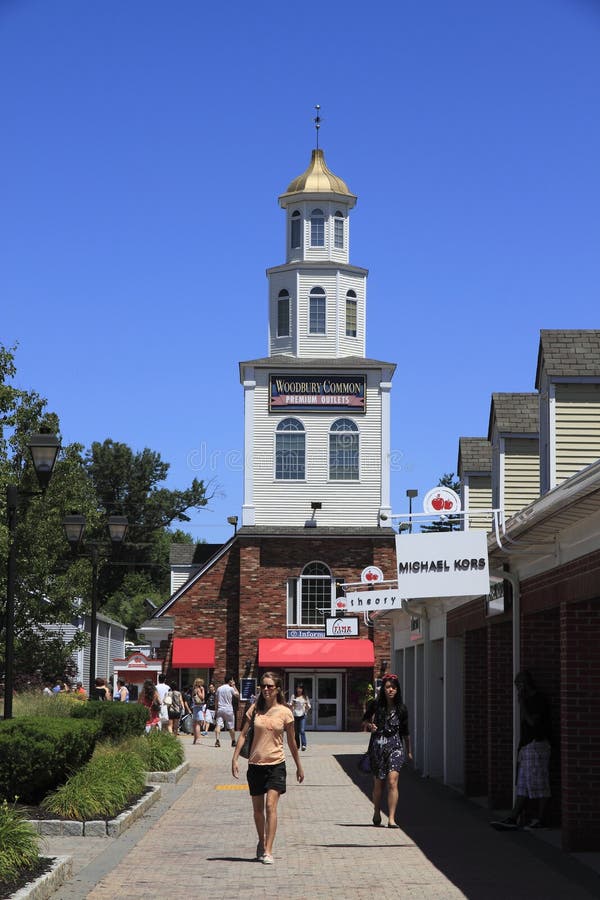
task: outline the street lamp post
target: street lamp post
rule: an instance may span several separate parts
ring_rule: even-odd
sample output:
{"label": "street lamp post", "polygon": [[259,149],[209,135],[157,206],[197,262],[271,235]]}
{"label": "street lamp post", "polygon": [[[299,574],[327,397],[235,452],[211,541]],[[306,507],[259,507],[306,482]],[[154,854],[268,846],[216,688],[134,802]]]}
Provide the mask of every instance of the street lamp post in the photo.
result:
{"label": "street lamp post", "polygon": [[418,490],[414,489],[406,489],[406,495],[409,499],[409,533],[412,533],[412,500],[418,496]]}
{"label": "street lamp post", "polygon": [[[7,520],[9,535],[9,546],[7,566],[7,590],[5,624],[5,677],[4,700],[4,719],[12,718],[14,683],[14,644],[17,538],[16,534],[19,493],[17,485],[10,484],[6,486],[7,509]],[[28,445],[42,495],[48,486],[60,447],[59,439],[54,435],[46,434],[36,434],[29,438]]]}
{"label": "street lamp post", "polygon": [[[97,630],[97,616],[99,595],[98,587],[99,549],[97,542],[89,543],[89,554],[92,565],[92,587],[90,625],[90,655],[88,693],[90,699],[94,696],[96,668]],[[81,515],[68,515],[63,520],[63,526],[66,537],[74,553],[76,553],[81,544],[85,527],[85,517]],[[127,517],[121,516],[110,516],[107,520],[107,525],[113,548],[123,543],[128,527]]]}

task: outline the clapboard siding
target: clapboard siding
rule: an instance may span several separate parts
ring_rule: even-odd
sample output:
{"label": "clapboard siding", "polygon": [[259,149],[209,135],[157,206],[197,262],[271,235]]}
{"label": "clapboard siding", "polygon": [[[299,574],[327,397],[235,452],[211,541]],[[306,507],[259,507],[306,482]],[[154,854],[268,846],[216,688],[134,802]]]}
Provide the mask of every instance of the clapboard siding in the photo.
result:
{"label": "clapboard siding", "polygon": [[586,466],[600,458],[600,384],[558,383],[555,387],[555,447],[556,481],[557,485]]}
{"label": "clapboard siding", "polygon": [[[302,525],[311,514],[311,501],[321,501],[324,507],[317,514],[318,523],[325,525],[376,525],[381,496],[381,398],[375,373],[368,373],[367,400],[367,414],[353,415],[342,409],[326,413],[289,412],[273,414],[268,412],[268,390],[266,378],[261,378],[255,390],[254,464],[253,475],[256,524],[271,524],[276,521],[286,525]],[[350,418],[358,425],[360,453],[360,480],[356,482],[329,482],[328,477],[329,447],[329,430],[333,421],[344,416]],[[277,425],[281,420],[291,416],[302,422],[306,437],[306,482],[274,481],[275,454],[275,433]]]}
{"label": "clapboard siding", "polygon": [[472,513],[478,509],[488,509],[492,508],[492,487],[490,475],[480,476],[470,475],[468,478],[468,506],[469,514],[467,517],[469,528],[474,529],[484,529],[488,532],[492,527],[492,518],[490,514],[478,516]]}
{"label": "clapboard siding", "polygon": [[538,498],[540,493],[539,474],[540,469],[539,458],[539,439],[519,438],[506,438],[504,446],[504,491],[503,506],[506,515],[512,515]]}

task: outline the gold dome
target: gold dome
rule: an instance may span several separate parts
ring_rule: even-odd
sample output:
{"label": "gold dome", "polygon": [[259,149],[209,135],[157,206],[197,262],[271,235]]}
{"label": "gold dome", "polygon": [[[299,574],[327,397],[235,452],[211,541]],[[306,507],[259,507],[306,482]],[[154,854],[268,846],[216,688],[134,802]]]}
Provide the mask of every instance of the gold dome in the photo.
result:
{"label": "gold dome", "polygon": [[311,161],[305,172],[293,180],[289,185],[283,197],[297,193],[334,193],[340,195],[345,195],[355,200],[357,198],[350,191],[344,181],[329,170],[326,165],[322,149],[313,149]]}

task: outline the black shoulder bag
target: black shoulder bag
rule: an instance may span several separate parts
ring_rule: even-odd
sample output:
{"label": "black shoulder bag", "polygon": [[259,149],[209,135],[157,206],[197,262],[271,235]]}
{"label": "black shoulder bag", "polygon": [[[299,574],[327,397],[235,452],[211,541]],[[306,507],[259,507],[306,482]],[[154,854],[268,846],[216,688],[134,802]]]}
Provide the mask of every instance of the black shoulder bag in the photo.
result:
{"label": "black shoulder bag", "polygon": [[246,759],[250,756],[252,744],[254,736],[254,721],[256,714],[256,709],[253,713],[248,730],[247,730],[245,739],[244,743],[240,752],[240,756]]}

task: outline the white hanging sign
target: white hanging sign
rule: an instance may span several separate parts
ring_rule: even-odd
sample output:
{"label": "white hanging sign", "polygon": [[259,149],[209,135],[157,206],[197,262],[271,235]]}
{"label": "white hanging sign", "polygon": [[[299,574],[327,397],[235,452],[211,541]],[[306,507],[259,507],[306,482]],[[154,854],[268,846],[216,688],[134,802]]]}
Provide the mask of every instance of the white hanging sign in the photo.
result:
{"label": "white hanging sign", "polygon": [[458,513],[461,509],[461,502],[457,493],[448,487],[439,486],[428,491],[423,500],[423,509],[424,513],[429,514],[449,515]]}
{"label": "white hanging sign", "polygon": [[378,567],[373,565],[369,565],[361,571],[361,583],[370,584],[383,581],[384,577],[382,570]]}
{"label": "white hanging sign", "polygon": [[433,597],[470,596],[487,596],[490,588],[486,532],[471,530],[462,532],[445,532],[421,534],[401,534],[396,537],[398,588],[402,596],[408,599]]}
{"label": "white hanging sign", "polygon": [[402,597],[398,590],[394,589],[363,590],[345,593],[345,596],[336,598],[332,605],[332,615],[339,611],[358,612],[369,612],[396,609],[402,609]]}

